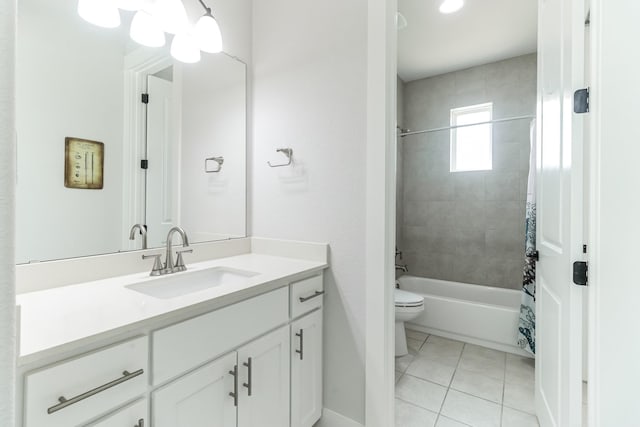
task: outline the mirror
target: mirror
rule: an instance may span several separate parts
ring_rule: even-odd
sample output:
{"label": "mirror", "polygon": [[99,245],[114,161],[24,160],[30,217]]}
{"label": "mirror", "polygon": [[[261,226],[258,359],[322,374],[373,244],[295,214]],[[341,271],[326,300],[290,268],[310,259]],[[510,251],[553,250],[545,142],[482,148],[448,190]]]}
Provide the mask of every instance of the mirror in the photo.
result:
{"label": "mirror", "polygon": [[[148,248],[164,246],[168,229],[178,224],[186,230],[192,243],[246,236],[246,65],[227,54],[202,54],[201,62],[193,64],[174,62],[168,53],[169,35],[165,48],[145,48],[130,40],[128,33],[132,14],[122,11],[122,25],[114,30],[95,27],[78,16],[76,1],[19,0],[18,9],[17,83],[16,87],[17,129],[16,263],[21,263],[102,254],[142,248],[142,237],[136,229],[133,240],[128,239],[131,227],[137,223],[147,225]],[[194,22],[202,12],[192,8],[188,13]],[[67,138],[76,139],[65,151]],[[148,94],[148,103],[143,103],[142,94]]]}

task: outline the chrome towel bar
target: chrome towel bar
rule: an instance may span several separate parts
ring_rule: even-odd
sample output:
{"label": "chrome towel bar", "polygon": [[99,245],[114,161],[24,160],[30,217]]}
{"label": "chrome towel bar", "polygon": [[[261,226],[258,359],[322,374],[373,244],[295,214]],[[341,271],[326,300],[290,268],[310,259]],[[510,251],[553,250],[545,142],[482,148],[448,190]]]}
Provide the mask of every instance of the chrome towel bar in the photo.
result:
{"label": "chrome towel bar", "polygon": [[86,392],[69,399],[67,399],[63,396],[58,397],[59,403],[47,409],[47,414],[52,414],[69,406],[79,402],[92,396],[137,377],[144,373],[144,369],[140,369],[133,372],[123,371],[122,377],[105,384]]}

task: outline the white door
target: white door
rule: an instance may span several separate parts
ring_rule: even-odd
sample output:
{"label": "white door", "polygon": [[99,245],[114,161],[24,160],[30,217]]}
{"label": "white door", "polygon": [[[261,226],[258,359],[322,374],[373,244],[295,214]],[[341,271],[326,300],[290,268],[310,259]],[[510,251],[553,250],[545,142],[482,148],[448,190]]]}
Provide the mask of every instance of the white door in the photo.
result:
{"label": "white door", "polygon": [[177,224],[178,206],[178,144],[175,129],[175,106],[173,100],[173,82],[150,75],[147,77],[149,100],[147,106],[147,153],[148,167],[146,175],[146,198],[145,211],[147,228],[148,247],[155,247],[162,246],[165,242],[168,231],[171,227]]}
{"label": "white door", "polygon": [[289,326],[285,326],[250,343],[238,350],[239,386],[238,427],[288,427],[290,418],[289,408],[290,394],[290,376],[289,353],[290,349]]}
{"label": "white door", "polygon": [[538,149],[537,216],[537,248],[540,253],[540,261],[537,266],[536,317],[537,322],[536,345],[536,410],[541,426],[574,427],[581,426],[582,290],[572,282],[572,262],[582,259],[583,229],[582,184],[583,180],[582,151],[582,117],[573,113],[573,92],[583,84],[584,66],[584,0],[540,0],[539,27]]}
{"label": "white door", "polygon": [[234,392],[234,377],[230,373],[236,365],[236,353],[233,352],[175,381],[153,393],[153,427],[236,427],[237,415],[237,408],[234,403],[234,398],[229,394]]}
{"label": "white door", "polygon": [[291,330],[291,427],[312,427],[321,416],[322,406],[322,325],[323,313],[321,309],[311,313],[292,323]]}
{"label": "white door", "polygon": [[147,399],[141,399],[133,404],[103,418],[99,421],[90,425],[90,427],[146,427],[150,426],[148,415],[148,403]]}

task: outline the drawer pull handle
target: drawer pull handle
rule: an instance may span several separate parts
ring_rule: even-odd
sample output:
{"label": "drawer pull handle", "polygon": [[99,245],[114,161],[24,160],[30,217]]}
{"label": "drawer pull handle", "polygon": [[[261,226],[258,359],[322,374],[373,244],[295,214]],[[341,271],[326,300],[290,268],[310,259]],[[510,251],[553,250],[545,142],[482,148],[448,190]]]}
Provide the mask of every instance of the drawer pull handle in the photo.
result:
{"label": "drawer pull handle", "polygon": [[234,377],[234,390],[233,392],[229,392],[229,396],[233,397],[234,401],[234,406],[237,407],[238,405],[238,367],[239,366],[235,365],[233,370],[230,370],[228,373]]}
{"label": "drawer pull handle", "polygon": [[144,427],[144,419],[139,419],[138,423],[133,427]]}
{"label": "drawer pull handle", "polygon": [[63,395],[58,398],[59,403],[47,409],[47,414],[52,414],[69,406],[79,402],[92,396],[137,377],[144,373],[144,369],[140,369],[133,372],[124,371],[122,374],[123,376],[117,379],[74,397],[70,399],[66,399]]}
{"label": "drawer pull handle", "polygon": [[300,329],[300,332],[295,334],[296,336],[300,338],[300,349],[295,351],[300,355],[300,360],[303,360],[304,352],[304,329]]}
{"label": "drawer pull handle", "polygon": [[314,291],[316,292],[312,295],[307,297],[301,297],[299,298],[300,302],[305,302],[312,299],[322,295],[326,292],[322,291]]}
{"label": "drawer pull handle", "polygon": [[243,386],[247,388],[248,390],[248,396],[252,396],[252,359],[253,358],[249,357],[247,362],[242,363],[248,370],[248,381],[247,383],[243,383]]}

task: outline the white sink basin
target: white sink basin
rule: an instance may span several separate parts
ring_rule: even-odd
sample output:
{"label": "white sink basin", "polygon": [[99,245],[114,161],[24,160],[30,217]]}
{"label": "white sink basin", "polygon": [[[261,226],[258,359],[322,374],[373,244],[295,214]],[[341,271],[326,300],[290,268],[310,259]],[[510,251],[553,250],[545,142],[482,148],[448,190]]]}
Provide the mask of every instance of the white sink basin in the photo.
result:
{"label": "white sink basin", "polygon": [[143,282],[125,286],[130,289],[156,298],[167,299],[185,295],[192,293],[201,291],[222,285],[241,285],[247,283],[249,278],[260,274],[255,272],[235,269],[226,267],[217,267],[208,269],[190,272],[190,271],[172,274]]}

